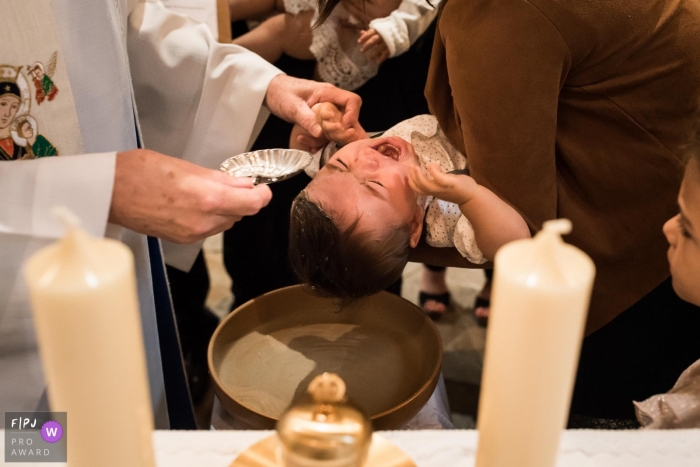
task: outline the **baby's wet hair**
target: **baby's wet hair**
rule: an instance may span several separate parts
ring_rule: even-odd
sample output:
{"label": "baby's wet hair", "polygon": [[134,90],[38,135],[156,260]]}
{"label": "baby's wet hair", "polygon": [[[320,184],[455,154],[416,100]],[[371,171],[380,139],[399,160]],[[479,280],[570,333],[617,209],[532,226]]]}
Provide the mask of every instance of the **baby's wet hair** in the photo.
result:
{"label": "baby's wet hair", "polygon": [[341,231],[333,218],[326,213],[320,205],[309,199],[304,190],[293,202],[290,221],[289,256],[292,269],[300,281],[312,287],[317,294],[338,299],[344,305],[378,292],[388,287],[400,277],[407,262],[410,250],[408,229],[398,228],[392,229],[382,238],[378,238],[376,233],[357,231],[361,216],[354,220],[347,229]]}

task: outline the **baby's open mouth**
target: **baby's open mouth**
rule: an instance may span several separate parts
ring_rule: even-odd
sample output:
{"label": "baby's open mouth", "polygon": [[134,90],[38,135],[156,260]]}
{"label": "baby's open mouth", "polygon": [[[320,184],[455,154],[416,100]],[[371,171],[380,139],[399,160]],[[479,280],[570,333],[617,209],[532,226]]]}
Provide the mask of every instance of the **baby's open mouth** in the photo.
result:
{"label": "baby's open mouth", "polygon": [[401,154],[400,149],[393,145],[388,143],[384,143],[379,145],[376,150],[386,157],[390,157],[396,161],[398,161]]}

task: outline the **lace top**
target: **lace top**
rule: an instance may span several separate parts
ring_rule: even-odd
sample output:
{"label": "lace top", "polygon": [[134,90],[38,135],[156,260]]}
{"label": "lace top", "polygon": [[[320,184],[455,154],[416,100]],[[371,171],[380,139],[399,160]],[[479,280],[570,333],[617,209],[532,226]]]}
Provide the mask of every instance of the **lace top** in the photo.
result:
{"label": "lace top", "polygon": [[[326,21],[312,32],[312,42],[310,49],[317,61],[317,71],[320,78],[324,81],[346,90],[355,90],[377,74],[379,66],[368,60],[360,50],[358,40],[361,30],[356,26],[360,24],[340,3],[332,12]],[[399,8],[386,18],[379,18],[370,22],[370,27],[376,30],[386,43],[392,57],[404,53],[427,28],[437,13],[437,9],[430,7],[421,0],[403,0]],[[315,22],[318,16],[315,2],[311,0],[284,0],[285,12],[296,14],[302,11],[316,10],[311,25]]]}

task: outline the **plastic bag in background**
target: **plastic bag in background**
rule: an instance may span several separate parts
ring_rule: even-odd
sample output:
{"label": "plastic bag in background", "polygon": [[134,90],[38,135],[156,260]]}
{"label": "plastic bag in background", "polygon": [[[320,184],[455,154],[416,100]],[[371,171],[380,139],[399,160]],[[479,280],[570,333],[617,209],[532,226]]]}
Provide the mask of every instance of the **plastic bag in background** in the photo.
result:
{"label": "plastic bag in background", "polygon": [[637,419],[643,428],[650,429],[695,428],[700,428],[700,359],[683,372],[674,386],[668,393],[655,395],[642,402],[634,402]]}

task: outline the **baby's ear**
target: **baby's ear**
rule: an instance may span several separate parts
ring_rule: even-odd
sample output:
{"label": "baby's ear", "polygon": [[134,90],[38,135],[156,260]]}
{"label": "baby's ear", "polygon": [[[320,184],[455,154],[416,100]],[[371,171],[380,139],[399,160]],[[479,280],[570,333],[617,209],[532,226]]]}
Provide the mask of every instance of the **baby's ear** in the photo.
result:
{"label": "baby's ear", "polygon": [[410,239],[409,240],[409,244],[411,248],[416,248],[420,240],[422,232],[425,213],[422,207],[416,204],[416,210],[414,211],[414,215],[411,221],[409,228]]}

